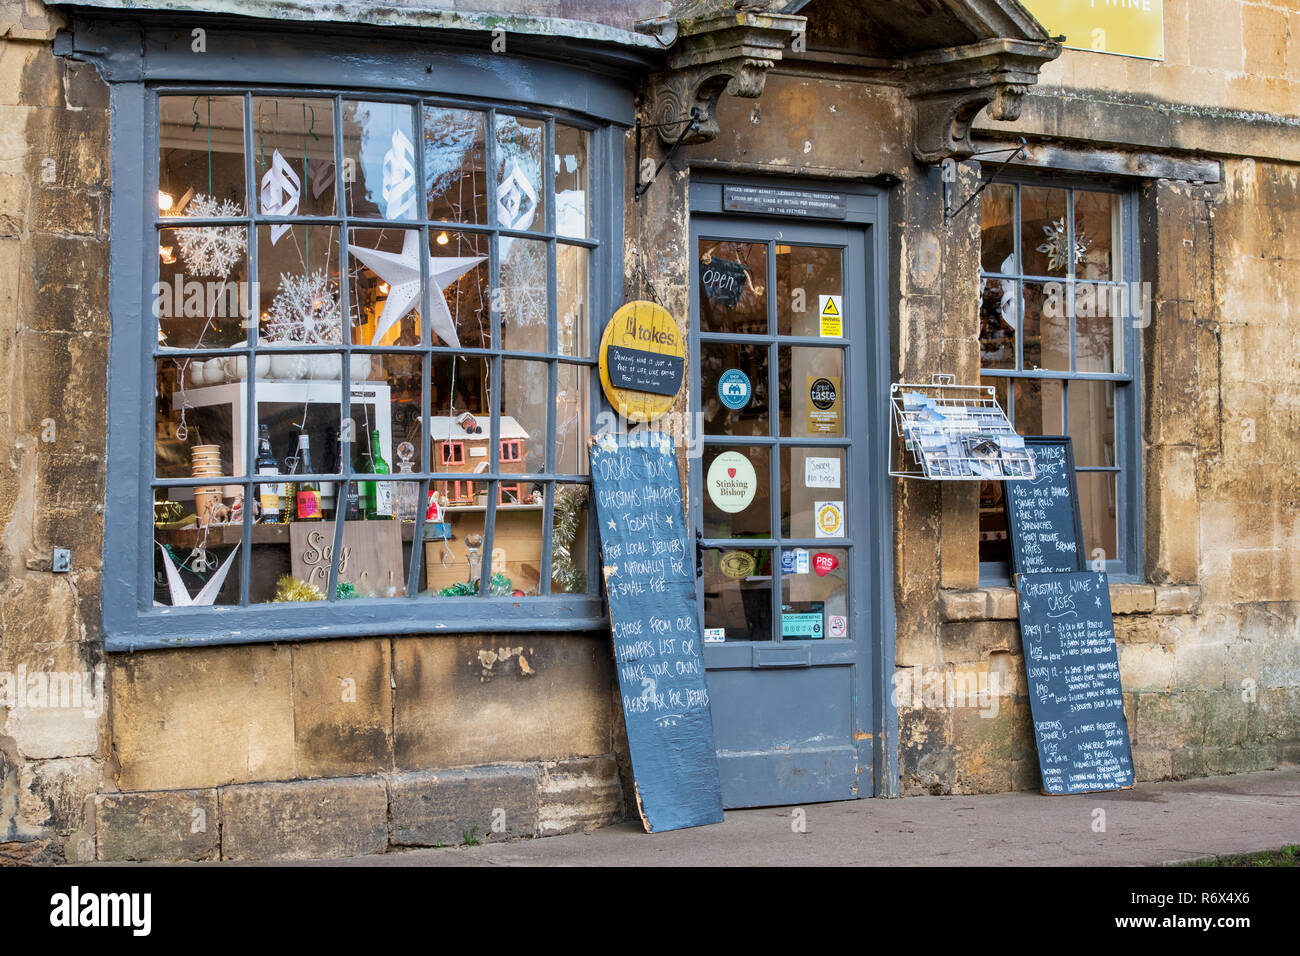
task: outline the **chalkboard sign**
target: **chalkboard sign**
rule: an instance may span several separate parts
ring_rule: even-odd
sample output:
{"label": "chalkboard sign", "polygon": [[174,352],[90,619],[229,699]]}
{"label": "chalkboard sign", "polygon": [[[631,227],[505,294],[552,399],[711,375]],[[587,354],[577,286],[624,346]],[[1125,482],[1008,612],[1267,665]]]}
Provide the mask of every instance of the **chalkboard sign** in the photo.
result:
{"label": "chalkboard sign", "polygon": [[1037,478],[1003,483],[1004,503],[1011,549],[1012,573],[1068,572],[1085,569],[1082,527],[1071,438],[1063,436],[1027,436],[1024,440],[1026,449],[1034,459]]}
{"label": "chalkboard sign", "polygon": [[680,356],[609,345],[607,352],[607,364],[609,380],[614,387],[674,396],[680,387],[683,375],[684,361]]}
{"label": "chalkboard sign", "polygon": [[695,559],[687,537],[679,471],[671,437],[654,431],[622,436],[602,435],[591,440],[590,458],[615,658],[639,810],[648,833],[720,822],[723,818],[719,776],[701,644],[695,589]]}
{"label": "chalkboard sign", "polygon": [[1044,794],[1065,794],[1119,789],[1133,786],[1133,770],[1106,574],[1098,572],[1017,574],[1021,639]]}
{"label": "chalkboard sign", "polygon": [[710,256],[700,262],[700,284],[708,299],[733,308],[738,304],[745,288],[749,272],[748,268],[743,264],[715,256]]}

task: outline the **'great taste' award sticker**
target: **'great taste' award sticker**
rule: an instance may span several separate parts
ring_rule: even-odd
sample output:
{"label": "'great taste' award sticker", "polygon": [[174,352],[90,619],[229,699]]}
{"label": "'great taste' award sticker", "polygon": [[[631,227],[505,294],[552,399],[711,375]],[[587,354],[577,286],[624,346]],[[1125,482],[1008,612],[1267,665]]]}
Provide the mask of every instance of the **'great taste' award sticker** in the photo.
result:
{"label": "'great taste' award sticker", "polygon": [[737,513],[746,508],[752,501],[756,493],[757,479],[755,469],[748,459],[738,452],[728,451],[720,454],[709,467],[706,482],[710,499],[716,507],[727,513]]}

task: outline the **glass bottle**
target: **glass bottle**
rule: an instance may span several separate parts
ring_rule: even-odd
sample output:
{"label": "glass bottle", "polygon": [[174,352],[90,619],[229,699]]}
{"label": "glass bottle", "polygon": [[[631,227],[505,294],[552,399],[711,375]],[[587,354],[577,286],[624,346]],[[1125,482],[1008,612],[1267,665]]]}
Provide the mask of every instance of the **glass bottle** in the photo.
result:
{"label": "glass bottle", "polygon": [[[317,521],[322,520],[321,500],[319,482],[310,480],[297,483],[295,495],[295,516],[297,521]],[[311,461],[308,434],[302,433],[298,437],[297,472],[310,475],[314,470]]]}
{"label": "glass bottle", "polygon": [[[390,483],[394,486],[394,507],[397,520],[414,522],[418,516],[419,498],[418,482],[408,480]],[[409,442],[402,442],[396,450],[397,464],[397,473],[405,477],[412,473],[412,461],[414,454],[414,446]]]}
{"label": "glass bottle", "polygon": [[[367,520],[382,519],[391,519],[393,515],[392,482],[382,481],[363,481],[361,495],[364,515]],[[386,475],[390,474],[390,468],[382,455],[379,431],[377,427],[371,432],[369,462],[371,474]]]}
{"label": "glass bottle", "polygon": [[[283,510],[285,495],[283,484],[278,481],[260,484],[261,523],[283,523],[286,519]],[[255,474],[280,476],[281,468],[272,451],[268,424],[262,423],[259,429],[259,448],[255,466]]]}

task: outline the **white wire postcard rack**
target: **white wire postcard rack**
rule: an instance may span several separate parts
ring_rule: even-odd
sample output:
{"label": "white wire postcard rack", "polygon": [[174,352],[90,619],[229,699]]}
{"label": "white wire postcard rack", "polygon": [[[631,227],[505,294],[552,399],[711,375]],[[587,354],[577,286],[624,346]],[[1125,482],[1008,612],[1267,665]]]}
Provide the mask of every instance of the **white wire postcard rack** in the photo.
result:
{"label": "white wire postcard rack", "polygon": [[993,386],[958,386],[953,375],[933,375],[930,384],[893,383],[890,390],[891,414],[896,440],[892,443],[890,475],[937,480],[1031,480],[1036,477],[1035,462],[998,403]]}

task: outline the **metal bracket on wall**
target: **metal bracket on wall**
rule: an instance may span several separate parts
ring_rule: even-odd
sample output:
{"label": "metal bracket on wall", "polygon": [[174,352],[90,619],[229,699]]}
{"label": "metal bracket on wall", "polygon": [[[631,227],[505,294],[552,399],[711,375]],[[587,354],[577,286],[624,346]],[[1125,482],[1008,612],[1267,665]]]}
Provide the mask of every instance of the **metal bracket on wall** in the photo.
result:
{"label": "metal bracket on wall", "polygon": [[[701,112],[698,107],[693,107],[688,117],[667,123],[653,124],[642,124],[638,119],[635,129],[635,148],[636,154],[635,175],[637,179],[634,189],[634,201],[638,202],[651,186],[665,165],[679,148],[690,133],[698,131],[700,126]],[[649,180],[644,183],[641,182],[642,152],[642,129],[656,129],[685,124],[680,134],[655,169]]]}
{"label": "metal bracket on wall", "polygon": [[945,224],[956,217],[964,210],[991,184],[1007,165],[1017,158],[1027,158],[1027,140],[1021,136],[1017,146],[1000,149],[987,150],[971,154],[970,158],[1006,153],[1010,154],[1006,158],[956,210],[951,209],[950,180],[948,172],[948,164],[954,161],[946,160],[942,171]]}

